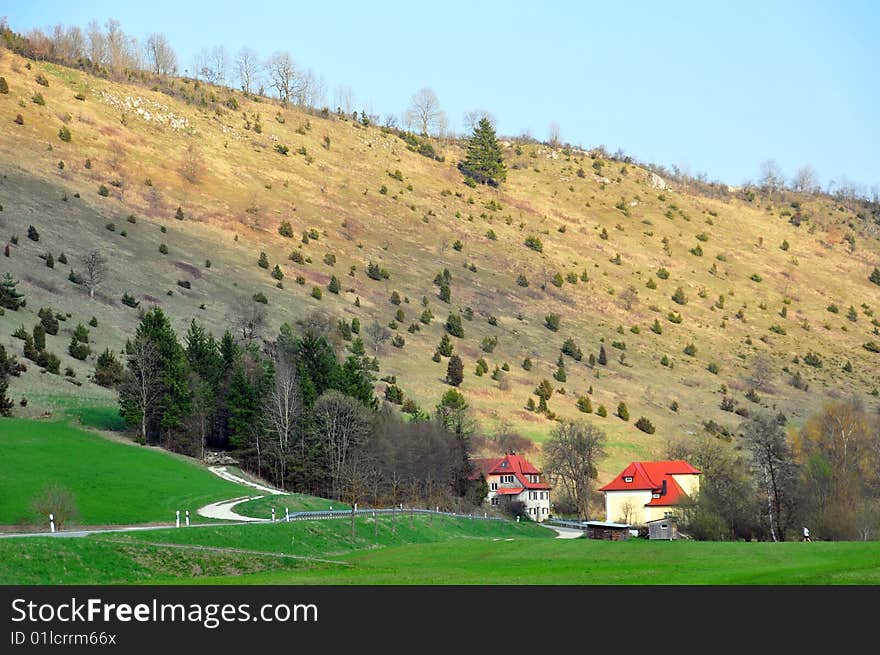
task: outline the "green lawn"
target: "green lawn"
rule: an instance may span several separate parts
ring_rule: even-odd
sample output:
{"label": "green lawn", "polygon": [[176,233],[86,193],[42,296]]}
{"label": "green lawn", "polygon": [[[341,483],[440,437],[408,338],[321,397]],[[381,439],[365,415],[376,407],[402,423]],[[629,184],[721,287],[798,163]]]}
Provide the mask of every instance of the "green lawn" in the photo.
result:
{"label": "green lawn", "polygon": [[243,516],[261,518],[271,518],[271,511],[274,506],[276,513],[276,518],[284,518],[284,508],[288,507],[291,513],[303,511],[314,511],[332,509],[350,509],[350,506],[340,501],[335,501],[313,496],[295,493],[287,495],[271,495],[246,502],[236,506],[232,511]]}
{"label": "green lawn", "polygon": [[146,583],[338,585],[417,584],[716,585],[875,585],[880,584],[880,542],[753,543],[731,542],[610,542],[552,539],[552,532],[536,525],[435,517],[433,524],[423,515],[412,523],[404,516],[392,533],[390,518],[382,517],[376,537],[372,519],[357,519],[357,535],[352,537],[348,520],[338,520],[154,530],[122,534],[108,534],[82,539],[0,539],[0,584],[113,584]]}
{"label": "green lawn", "polygon": [[[83,525],[172,522],[175,509],[195,511],[198,507],[213,501],[249,494],[252,490],[220,479],[194,463],[158,450],[111,440],[64,423],[17,419],[2,419],[0,426],[0,524],[19,524],[33,520],[30,509],[31,500],[47,484],[60,484],[73,492],[79,511],[79,523]],[[93,412],[83,417],[88,421],[101,423],[110,419],[105,413]]]}

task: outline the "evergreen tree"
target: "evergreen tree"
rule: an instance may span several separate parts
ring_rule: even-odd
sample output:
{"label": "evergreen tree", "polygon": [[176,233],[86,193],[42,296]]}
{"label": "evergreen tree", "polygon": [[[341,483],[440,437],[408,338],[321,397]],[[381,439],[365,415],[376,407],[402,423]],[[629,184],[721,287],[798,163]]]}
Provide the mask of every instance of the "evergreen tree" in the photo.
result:
{"label": "evergreen tree", "polygon": [[607,357],[606,352],[603,345],[601,345],[598,357],[598,363],[602,365],[607,365]]}
{"label": "evergreen tree", "polygon": [[145,339],[151,341],[157,351],[159,371],[158,375],[161,392],[160,409],[157,416],[149,417],[149,431],[154,435],[160,430],[164,430],[167,438],[175,430],[180,427],[183,420],[188,414],[191,406],[191,393],[189,383],[190,368],[184,350],[180,344],[168,318],[159,307],[154,307],[143,317],[136,331],[136,339]]}
{"label": "evergreen tree", "polygon": [[8,356],[4,347],[0,344],[0,417],[10,417],[13,406],[13,402],[7,395],[9,383],[9,379],[13,373],[15,365],[14,360],[11,356]]}
{"label": "evergreen tree", "polygon": [[76,340],[81,343],[85,344],[89,343],[89,331],[83,324],[79,323],[76,327],[73,335]]}
{"label": "evergreen tree", "polygon": [[447,321],[445,325],[447,332],[453,336],[460,338],[464,338],[464,332],[461,320],[461,316],[457,314],[449,314]]}
{"label": "evergreen tree", "polygon": [[482,183],[497,186],[506,179],[506,170],[500,145],[497,139],[494,129],[488,119],[484,117],[477,124],[468,143],[465,160],[459,163],[459,169],[464,175],[478,183]]}
{"label": "evergreen tree", "polygon": [[59,321],[52,309],[45,306],[38,311],[38,316],[47,334],[56,335],[58,334],[59,326]]}
{"label": "evergreen tree", "polygon": [[880,285],[880,268],[874,267],[873,271],[869,277],[869,281],[877,285]]}
{"label": "evergreen tree", "polygon": [[0,307],[14,311],[17,311],[19,307],[24,307],[26,303],[23,294],[17,291],[16,287],[18,282],[14,280],[9,272],[6,272],[0,282]]}
{"label": "evergreen tree", "polygon": [[120,382],[124,373],[124,369],[114,353],[108,347],[103,353],[98,356],[94,376],[95,383],[101,386],[111,388],[116,387]]}
{"label": "evergreen tree", "polygon": [[332,275],[328,287],[328,291],[335,294],[338,294],[340,290],[340,285],[339,281],[335,275]]}
{"label": "evergreen tree", "polygon": [[547,379],[543,379],[534,392],[539,398],[538,409],[539,412],[547,412],[547,401],[552,397],[553,391],[553,386]]}
{"label": "evergreen tree", "polygon": [[45,329],[41,323],[35,326],[33,330],[33,338],[34,346],[37,351],[42,351],[46,349],[46,333]]}
{"label": "evergreen tree", "polygon": [[442,335],[440,343],[438,347],[438,351],[440,355],[447,357],[451,356],[453,352],[453,345],[450,339],[448,334],[444,332],[444,334]]}
{"label": "evergreen tree", "polygon": [[[374,410],[378,408],[378,403],[373,390],[373,379],[364,367],[363,360],[359,357],[353,355],[348,357],[338,371],[335,389],[348,396],[355,398],[365,406]],[[402,394],[399,401],[402,402]]]}
{"label": "evergreen tree", "polygon": [[618,406],[617,413],[618,417],[625,421],[629,421],[629,414],[628,409],[625,403],[621,401]]}
{"label": "evergreen tree", "polygon": [[462,360],[456,355],[452,355],[449,360],[446,376],[446,381],[452,386],[457,387],[462,383],[464,374],[464,369]]}

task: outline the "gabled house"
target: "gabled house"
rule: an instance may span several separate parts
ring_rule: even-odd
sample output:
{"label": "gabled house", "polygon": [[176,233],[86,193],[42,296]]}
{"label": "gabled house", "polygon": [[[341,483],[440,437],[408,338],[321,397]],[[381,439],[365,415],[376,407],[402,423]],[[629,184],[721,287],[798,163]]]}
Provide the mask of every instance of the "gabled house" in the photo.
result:
{"label": "gabled house", "polygon": [[550,517],[550,495],[551,487],[543,481],[541,472],[523,457],[515,454],[509,454],[502,457],[474,460],[478,471],[477,476],[481,473],[485,477],[489,490],[485,503],[496,507],[506,502],[519,501],[523,503],[526,516],[539,523]]}
{"label": "gabled house", "polygon": [[683,460],[632,462],[612,481],[599,489],[604,492],[606,515],[606,521],[614,521],[636,525],[644,525],[651,521],[664,518],[673,512],[676,506],[686,502],[698,492],[701,472]]}

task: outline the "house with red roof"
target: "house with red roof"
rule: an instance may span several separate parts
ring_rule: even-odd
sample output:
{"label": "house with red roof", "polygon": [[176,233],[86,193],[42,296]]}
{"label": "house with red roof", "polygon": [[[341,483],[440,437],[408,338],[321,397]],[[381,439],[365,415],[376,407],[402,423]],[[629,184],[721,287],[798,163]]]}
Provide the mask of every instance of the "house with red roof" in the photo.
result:
{"label": "house with red roof", "polygon": [[699,477],[702,473],[684,460],[671,460],[648,462],[632,462],[617,476],[611,482],[600,488],[604,494],[606,514],[606,521],[612,521],[634,525],[642,525],[654,520],[661,519],[674,511],[675,507],[689,500],[699,491]]}
{"label": "house with red roof", "polygon": [[522,456],[515,454],[508,454],[502,457],[478,459],[474,462],[478,471],[475,475],[483,474],[489,487],[489,491],[485,502],[494,507],[498,507],[507,502],[519,501],[523,503],[526,516],[539,523],[550,517],[550,485],[543,481],[542,473]]}

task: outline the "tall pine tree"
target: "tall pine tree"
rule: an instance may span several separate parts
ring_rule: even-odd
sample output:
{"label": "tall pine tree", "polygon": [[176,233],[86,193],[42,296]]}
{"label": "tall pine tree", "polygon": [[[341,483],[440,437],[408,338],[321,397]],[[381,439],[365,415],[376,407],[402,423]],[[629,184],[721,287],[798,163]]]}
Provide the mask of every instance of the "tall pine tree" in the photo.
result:
{"label": "tall pine tree", "polygon": [[16,290],[18,282],[12,278],[11,274],[6,272],[0,282],[0,307],[14,311],[17,311],[19,307],[25,306],[24,295]]}
{"label": "tall pine tree", "polygon": [[494,129],[488,119],[484,116],[474,128],[474,132],[469,140],[465,160],[459,163],[459,169],[466,176],[476,182],[496,187],[506,179],[506,167],[503,160],[503,156]]}

